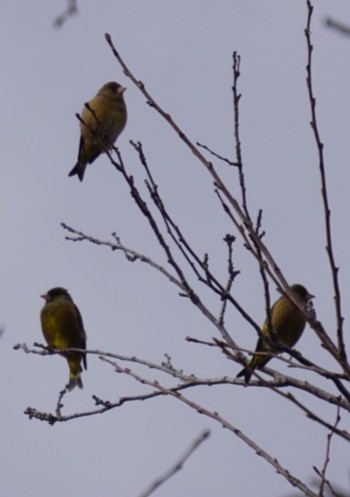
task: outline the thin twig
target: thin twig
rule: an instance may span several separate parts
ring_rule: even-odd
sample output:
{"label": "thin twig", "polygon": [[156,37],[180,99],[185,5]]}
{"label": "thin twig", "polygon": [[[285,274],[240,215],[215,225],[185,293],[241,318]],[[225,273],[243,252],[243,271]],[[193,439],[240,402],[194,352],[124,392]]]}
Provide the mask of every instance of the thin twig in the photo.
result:
{"label": "thin twig", "polygon": [[233,73],[233,83],[232,87],[233,97],[234,130],[234,134],[236,151],[236,162],[238,166],[238,172],[239,180],[242,196],[242,206],[244,211],[247,218],[251,223],[251,218],[249,213],[247,201],[247,193],[244,174],[243,165],[242,150],[240,137],[239,116],[239,104],[241,97],[241,95],[238,90],[238,82],[240,75],[240,70],[241,58],[239,54],[235,51],[233,54],[233,67],[232,65]]}
{"label": "thin twig", "polygon": [[324,214],[327,246],[326,248],[329,260],[335,295],[335,304],[337,327],[338,351],[339,362],[347,373],[350,374],[350,367],[348,363],[343,336],[343,320],[341,304],[341,296],[338,277],[339,269],[336,264],[333,247],[331,223],[331,213],[329,205],[324,157],[324,145],[321,139],[317,121],[316,108],[316,99],[314,95],[312,76],[312,58],[313,46],[311,40],[311,24],[313,8],[310,0],[307,0],[308,13],[305,34],[307,46],[307,64],[306,68],[307,78],[306,76],[308,94],[311,108],[311,127],[313,131],[318,153],[322,195]]}
{"label": "thin twig", "polygon": [[235,238],[233,235],[227,234],[224,239],[227,245],[228,251],[228,265],[227,269],[228,273],[228,279],[226,284],[225,291],[222,295],[223,304],[220,313],[219,320],[220,324],[224,325],[224,318],[228,300],[234,280],[239,273],[239,271],[235,271],[234,267],[233,258],[233,245]]}
{"label": "thin twig", "polygon": [[157,488],[163,484],[168,480],[176,473],[181,470],[184,464],[195,451],[203,442],[207,440],[211,432],[207,430],[201,433],[199,437],[194,440],[191,445],[175,464],[161,476],[154,481],[147,490],[142,493],[139,497],[149,497]]}
{"label": "thin twig", "polygon": [[61,28],[63,25],[69,18],[78,13],[78,9],[77,0],[67,0],[67,5],[65,10],[59,15],[55,18],[54,23],[53,23],[56,28]]}
{"label": "thin twig", "polygon": [[341,34],[348,36],[350,36],[350,26],[341,22],[337,20],[335,20],[329,17],[327,17],[324,22],[326,26],[332,29]]}
{"label": "thin twig", "polygon": [[325,459],[323,467],[321,471],[314,466],[313,468],[316,473],[320,478],[320,482],[319,495],[320,497],[324,497],[324,488],[326,484],[333,494],[336,495],[336,494],[331,484],[327,478],[326,480],[326,473],[328,465],[330,461],[330,453],[331,443],[333,435],[337,432],[337,427],[340,421],[340,409],[338,406],[336,414],[336,419],[333,427],[331,427],[330,432],[327,436],[327,441],[326,448]]}
{"label": "thin twig", "polygon": [[225,157],[222,156],[211,149],[206,145],[199,143],[201,142],[196,142],[196,145],[201,148],[202,148],[207,151],[212,155],[218,159],[224,162],[230,166],[238,167],[240,165],[236,162],[234,162]]}
{"label": "thin twig", "polygon": [[[312,411],[299,401],[294,395],[289,392],[285,393],[279,389],[273,389],[276,393],[288,399],[289,400],[305,413],[307,417],[313,421],[315,421],[336,434],[340,437],[347,441],[350,441],[350,433],[345,430],[339,429],[335,426],[333,426],[328,422],[321,418],[319,415]],[[338,404],[337,409],[339,412],[340,407]]]}

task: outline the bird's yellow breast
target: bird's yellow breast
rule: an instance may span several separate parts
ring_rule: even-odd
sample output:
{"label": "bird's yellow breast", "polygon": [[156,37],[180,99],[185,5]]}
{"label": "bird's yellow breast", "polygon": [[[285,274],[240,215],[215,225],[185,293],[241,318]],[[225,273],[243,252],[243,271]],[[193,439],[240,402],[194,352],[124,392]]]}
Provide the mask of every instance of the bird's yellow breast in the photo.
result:
{"label": "bird's yellow breast", "polygon": [[[271,311],[271,320],[272,326],[281,342],[291,348],[297,343],[305,327],[306,322],[303,316],[287,298],[282,298],[276,302]],[[268,325],[266,320],[265,322],[262,331],[266,336],[268,333]]]}
{"label": "bird's yellow breast", "polygon": [[49,346],[56,349],[62,349],[71,347],[80,348],[84,345],[85,337],[84,332],[80,329],[75,310],[71,303],[58,302],[57,305],[53,303],[44,307],[41,314],[41,319],[43,334]]}
{"label": "bird's yellow breast", "polygon": [[[81,123],[81,132],[85,139],[96,141],[96,133],[102,138],[104,133],[107,133],[109,140],[102,144],[107,147],[110,145],[109,141],[114,142],[123,130],[127,120],[127,113],[125,103],[121,98],[115,97],[108,98],[102,95],[98,95],[88,103],[89,105],[96,115],[97,121],[90,109],[84,108],[81,115],[85,125]],[[100,123],[105,130],[101,130]]]}

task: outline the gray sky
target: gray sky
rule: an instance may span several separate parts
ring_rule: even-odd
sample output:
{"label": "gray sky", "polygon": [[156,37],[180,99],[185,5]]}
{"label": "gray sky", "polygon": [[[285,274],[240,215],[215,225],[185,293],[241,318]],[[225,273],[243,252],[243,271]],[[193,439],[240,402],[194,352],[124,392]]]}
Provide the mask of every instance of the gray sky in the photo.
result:
{"label": "gray sky", "polygon": [[[212,428],[212,436],[177,475],[158,491],[157,495],[251,496],[261,492],[262,481],[269,497],[290,494],[289,485],[238,439],[213,422],[169,398],[128,405],[104,415],[49,427],[22,414],[27,406],[53,412],[58,392],[68,379],[67,365],[61,358],[26,355],[12,350],[14,343],[43,341],[38,317],[43,302],[38,295],[56,285],[68,288],[83,314],[89,347],[159,361],[169,352],[175,366],[202,376],[234,376],[239,368],[216,352],[184,342],[186,335],[208,340],[216,331],[188,302],[178,297],[176,289],[149,268],[127,262],[122,255],[84,244],[66,242],[60,221],[105,239],[115,230],[125,244],[165,262],[147,225],[133,204],[128,189],[105,156],[88,167],[83,184],[67,175],[76,161],[79,137],[76,114],[106,81],[115,80],[128,87],[125,97],[129,114],[128,125],[117,142],[129,169],[142,186],[143,173],[129,140],[141,140],[155,178],[173,216],[201,254],[208,251],[219,274],[225,276],[226,253],[222,237],[233,229],[217,202],[209,176],[122,73],[103,36],[108,31],[130,68],[188,135],[226,156],[233,157],[232,120],[232,51],[237,50],[241,56],[241,137],[251,211],[263,208],[266,242],[290,282],[303,282],[316,297],[317,315],[334,337],[335,323],[330,274],[326,254],[316,150],[311,131],[305,80],[306,45],[304,37],[306,2],[208,0],[86,1],[79,3],[80,12],[57,31],[51,25],[65,2],[3,2],[1,12],[0,46],[2,65],[2,144],[0,209],[3,238],[1,246],[1,323],[6,329],[0,343],[2,398],[0,494],[7,497],[136,496],[156,477],[165,472],[203,428]],[[320,129],[325,148],[336,255],[345,309],[350,295],[347,228],[348,224],[350,41],[324,28],[322,23],[326,14],[350,23],[350,7],[347,2],[318,0],[313,19],[314,79]],[[220,387],[193,392],[192,397],[218,412],[264,447],[297,477],[309,481],[314,465],[322,467],[326,441],[325,432],[267,390]],[[121,377],[94,356],[89,356],[83,391],[75,391],[64,398],[65,414],[93,408],[92,395],[111,400],[145,391],[129,379]],[[238,241],[235,251],[236,268],[242,271],[234,287],[235,295],[259,323],[264,320],[264,299],[256,264]],[[344,486],[348,484],[349,454],[343,443],[335,441],[329,477]],[[231,312],[228,323],[233,336],[243,346],[254,348],[256,334],[240,316]],[[315,361],[334,367],[309,328],[298,347]],[[237,177],[224,164],[216,166],[236,194],[238,190]],[[204,292],[210,308],[218,310],[218,303]],[[335,411],[328,408],[329,420],[335,421]],[[303,397],[317,410],[316,401]],[[146,371],[148,378],[155,378],[155,373]]]}

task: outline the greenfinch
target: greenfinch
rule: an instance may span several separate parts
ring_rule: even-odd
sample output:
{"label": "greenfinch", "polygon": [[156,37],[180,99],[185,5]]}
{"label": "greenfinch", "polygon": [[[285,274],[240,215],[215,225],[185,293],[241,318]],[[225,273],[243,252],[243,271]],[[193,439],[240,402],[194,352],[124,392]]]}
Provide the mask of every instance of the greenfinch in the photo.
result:
{"label": "greenfinch", "polygon": [[[301,336],[306,324],[305,318],[289,299],[284,295],[275,302],[270,311],[271,323],[273,330],[275,331],[276,337],[282,344],[292,349]],[[273,351],[273,344],[274,340],[273,336],[269,337],[269,328],[267,318],[261,329],[263,336],[258,339],[255,353],[247,365],[238,373],[237,377],[244,377],[245,383],[249,383],[254,370],[263,368],[274,355]],[[305,287],[299,284],[295,284],[289,287],[298,300],[311,310],[312,306],[311,300],[315,297],[307,291]],[[264,336],[270,339],[264,340]]]}
{"label": "greenfinch", "polygon": [[[86,349],[86,335],[81,314],[67,290],[60,287],[56,287],[41,296],[45,301],[45,304],[41,311],[41,324],[44,337],[49,347],[58,350],[72,348]],[[87,369],[87,365],[86,354],[72,351],[63,354],[67,360],[70,372],[68,386],[68,390],[72,390],[76,386],[83,389],[83,384],[81,378],[81,362],[83,362],[84,368]]]}
{"label": "greenfinch", "polygon": [[93,99],[87,102],[92,111],[84,107],[81,113],[82,122],[80,124],[81,135],[80,139],[77,163],[68,175],[70,176],[77,175],[82,182],[87,164],[92,164],[102,152],[111,147],[125,127],[127,119],[127,111],[124,99],[123,94],[126,89],[116,82],[109,82],[104,85]]}

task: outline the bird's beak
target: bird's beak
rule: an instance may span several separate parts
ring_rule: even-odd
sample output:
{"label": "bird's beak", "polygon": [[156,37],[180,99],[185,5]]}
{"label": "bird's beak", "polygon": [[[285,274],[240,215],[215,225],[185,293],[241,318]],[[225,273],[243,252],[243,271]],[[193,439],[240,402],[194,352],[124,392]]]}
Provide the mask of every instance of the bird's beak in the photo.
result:
{"label": "bird's beak", "polygon": [[126,91],[126,87],[122,87],[122,86],[118,88],[117,93],[119,95],[124,95],[122,94]]}
{"label": "bird's beak", "polygon": [[46,301],[50,300],[49,299],[49,295],[46,293],[47,294],[43,294],[39,296],[44,299]]}
{"label": "bird's beak", "polygon": [[312,294],[308,293],[307,298],[307,300],[311,300],[316,297]]}

